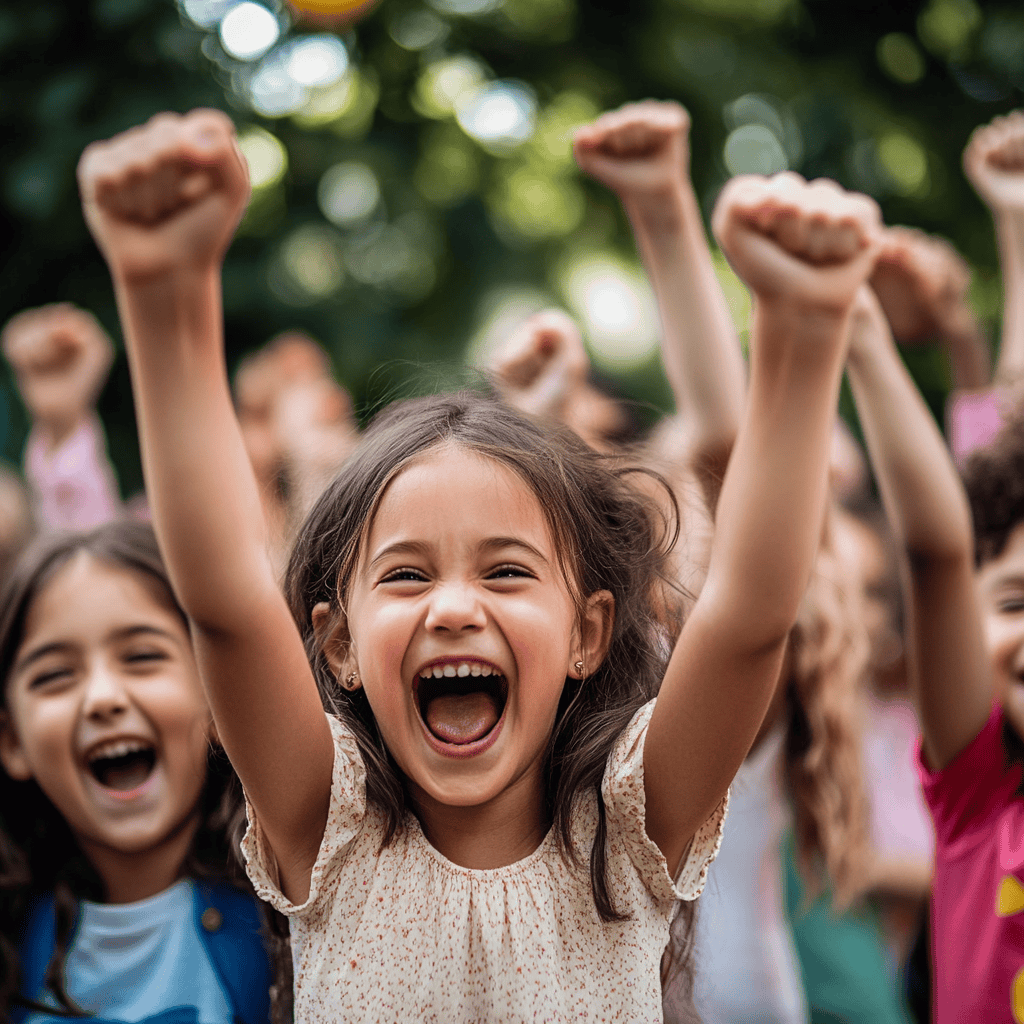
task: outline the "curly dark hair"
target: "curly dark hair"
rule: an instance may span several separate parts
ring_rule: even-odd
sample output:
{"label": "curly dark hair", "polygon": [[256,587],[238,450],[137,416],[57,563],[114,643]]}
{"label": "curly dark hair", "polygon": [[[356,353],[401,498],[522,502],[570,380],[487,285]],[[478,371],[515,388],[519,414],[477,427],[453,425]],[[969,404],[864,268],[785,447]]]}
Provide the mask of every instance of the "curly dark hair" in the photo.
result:
{"label": "curly dark hair", "polygon": [[[66,821],[34,780],[16,781],[0,770],[0,1022],[10,1021],[13,1007],[24,1003],[19,994],[20,966],[17,944],[33,899],[42,893],[53,893],[57,942],[43,981],[65,1016],[85,1016],[66,993],[63,969],[70,949],[80,899],[103,901],[105,896],[103,883],[81,849]],[[0,710],[7,705],[6,682],[24,637],[26,621],[36,597],[77,554],[84,551],[99,561],[130,570],[156,585],[155,590],[189,629],[187,617],[176,601],[151,526],[138,522],[123,521],[102,526],[88,533],[53,535],[36,540],[15,564],[0,593]],[[252,894],[237,852],[245,820],[241,788],[236,775],[223,751],[211,745],[207,758],[206,783],[200,798],[199,826],[182,870],[183,876],[225,882]],[[285,1020],[291,980],[281,977],[279,965],[274,1002],[275,1019]],[[267,916],[268,946],[281,942],[287,925]],[[53,1015],[53,1008],[29,1003],[31,1007]]]}
{"label": "curly dark hair", "polygon": [[[1017,412],[1008,419],[990,444],[971,453],[960,471],[969,502],[973,519],[975,564],[978,569],[1002,555],[1015,528],[1024,522],[1024,414]],[[1024,740],[1011,725],[1008,718],[1003,718],[1002,739],[1008,767],[1024,766]],[[1017,796],[1024,796],[1024,778],[1016,789]]]}
{"label": "curly dark hair", "polygon": [[972,512],[975,538],[975,561],[977,568],[1002,554],[1014,529],[1024,521],[1024,415],[1016,414],[1004,424],[992,443],[971,453],[962,469],[962,477]]}

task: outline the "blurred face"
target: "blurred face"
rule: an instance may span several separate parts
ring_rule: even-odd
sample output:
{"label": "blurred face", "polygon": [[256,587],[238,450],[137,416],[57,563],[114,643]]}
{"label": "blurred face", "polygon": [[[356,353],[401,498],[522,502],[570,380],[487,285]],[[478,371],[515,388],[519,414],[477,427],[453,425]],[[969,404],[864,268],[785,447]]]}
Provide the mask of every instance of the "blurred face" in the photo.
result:
{"label": "blurred face", "polygon": [[1024,737],[1024,524],[1020,524],[1011,534],[1005,549],[1000,556],[985,563],[976,573],[976,587],[983,618],[987,647],[994,674],[997,697],[1003,704],[1008,718],[1018,733]]}
{"label": "blurred face", "polygon": [[176,839],[197,820],[198,805],[205,782],[210,718],[185,627],[179,615],[158,596],[158,585],[141,575],[79,551],[38,594],[29,608],[24,636],[7,683],[7,713],[0,736],[0,755],[9,774],[17,780],[34,779],[66,820],[87,856],[95,863],[107,852],[126,854],[148,853]]}
{"label": "blurred face", "polygon": [[420,806],[432,801],[451,806],[479,806],[517,785],[540,789],[542,757],[552,731],[566,676],[581,674],[573,665],[580,658],[591,672],[602,655],[603,624],[610,619],[610,596],[594,595],[588,606],[587,648],[581,644],[576,608],[561,570],[551,530],[536,495],[512,470],[484,457],[452,447],[433,451],[403,470],[387,487],[350,583],[347,607],[351,644],[346,671],[357,671],[387,746],[403,771]]}

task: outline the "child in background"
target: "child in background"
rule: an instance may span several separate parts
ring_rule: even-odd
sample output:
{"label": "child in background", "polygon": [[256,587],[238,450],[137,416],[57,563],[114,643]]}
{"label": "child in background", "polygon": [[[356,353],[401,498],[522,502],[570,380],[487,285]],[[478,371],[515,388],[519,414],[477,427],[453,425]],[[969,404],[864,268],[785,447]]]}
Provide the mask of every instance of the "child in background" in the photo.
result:
{"label": "child in background", "polygon": [[[789,652],[767,716],[733,786],[729,826],[700,905],[696,948],[696,1005],[707,1021],[806,1021],[807,1014],[800,969],[784,906],[782,842],[794,818],[799,832],[801,865],[813,889],[820,887],[820,867],[825,866],[845,903],[856,889],[864,855],[863,806],[859,774],[858,694],[864,647],[856,590],[834,540],[838,522],[828,515],[811,583],[790,638]],[[700,482],[708,508],[713,511],[746,400],[745,372],[739,342],[716,276],[689,174],[688,114],[677,104],[646,102],[607,114],[577,136],[577,157],[582,167],[616,192],[624,204],[657,295],[662,319],[665,366],[677,400],[676,424],[658,431],[662,442],[676,439]],[[673,983],[665,995],[666,1019],[680,1021],[686,1017],[686,1001]],[[677,563],[678,580],[700,582],[700,571]]]}
{"label": "child in background", "polygon": [[[750,400],[722,489],[708,580],[666,667],[650,601],[659,557],[648,504],[572,435],[547,432],[494,402],[458,395],[400,404],[383,413],[307,520],[290,563],[286,607],[267,559],[259,500],[228,398],[220,339],[219,266],[248,198],[245,170],[226,117],[200,110],[184,117],[167,115],[85,153],[79,171],[86,217],[109,263],[131,352],[154,519],[190,619],[219,734],[246,787],[252,819],[245,849],[260,892],[291,916],[298,1016],[305,1020],[446,1019],[661,1019],[660,965],[677,899],[695,899],[718,843],[726,790],[764,715],[814,558],[825,499],[828,443],[841,370],[848,305],[874,263],[878,212],[870,200],[792,177],[736,180],[726,189],[715,216],[719,240],[757,295]],[[340,716],[324,716],[317,686]]]}
{"label": "child in background", "polygon": [[83,1013],[98,1021],[158,1021],[164,1024],[263,1024],[268,1020],[270,968],[261,937],[261,913],[232,850],[232,835],[241,830],[241,799],[231,767],[211,743],[212,724],[191,648],[188,622],[173,596],[150,526],[122,521],[86,534],[44,537],[19,560],[0,595],[0,673],[3,679],[0,746],[0,1017],[37,1024]]}
{"label": "child in background", "polygon": [[984,471],[969,485],[978,522],[977,548],[972,537],[971,511],[938,429],[894,348],[883,312],[868,290],[860,298],[849,356],[849,376],[888,518],[899,543],[906,619],[908,673],[923,732],[920,755],[922,783],[936,829],[936,855],[931,907],[935,1023],[946,1024],[968,1020],[1010,1024],[1024,1016],[1024,932],[1019,914],[1020,837],[1024,823],[1018,736],[1024,723],[1019,695],[1021,635],[1019,546],[1013,529],[1024,515],[1024,504],[1014,504],[1011,488],[1019,478],[998,473],[987,475],[1000,486],[986,492]]}
{"label": "child in background", "polygon": [[963,154],[964,171],[979,195],[991,211],[995,225],[1003,282],[1003,320],[997,365],[991,381],[986,377],[966,383],[955,382],[959,390],[950,397],[947,410],[950,440],[954,456],[959,464],[975,449],[983,446],[995,436],[1001,424],[1020,402],[1024,364],[1024,112],[1015,112],[976,129]]}
{"label": "child in background", "polygon": [[298,525],[353,447],[357,435],[348,394],[333,380],[327,354],[313,339],[298,331],[287,331],[275,337],[260,350],[242,359],[234,378],[235,405],[245,447],[251,461],[270,534],[274,561],[282,575]]}
{"label": "child in background", "polygon": [[113,356],[113,345],[93,315],[66,302],[23,311],[8,322],[0,339],[4,354],[11,365],[32,423],[24,454],[24,469],[35,507],[35,517],[41,529],[54,531],[91,529],[121,515],[119,492],[107,454],[104,432],[95,411],[95,403],[107,377]]}

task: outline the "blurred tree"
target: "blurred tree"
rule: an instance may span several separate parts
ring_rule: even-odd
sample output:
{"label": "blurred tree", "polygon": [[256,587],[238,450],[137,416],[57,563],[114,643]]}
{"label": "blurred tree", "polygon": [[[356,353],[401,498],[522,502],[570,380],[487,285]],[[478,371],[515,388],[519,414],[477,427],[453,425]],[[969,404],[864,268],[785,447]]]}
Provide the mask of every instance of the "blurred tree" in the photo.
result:
{"label": "blurred tree", "polygon": [[[298,24],[273,0],[95,0],[75,5],[49,0],[23,5],[0,1],[0,123],[5,141],[0,186],[4,222],[0,318],[27,306],[64,298],[93,309],[116,338],[117,325],[107,273],[84,229],[73,181],[80,149],[163,110],[220,105],[234,116],[254,178],[254,198],[224,272],[229,362],[285,327],[302,327],[326,343],[340,377],[365,411],[394,396],[457,378],[462,360],[515,318],[545,303],[563,303],[582,319],[597,363],[652,414],[669,400],[653,349],[657,322],[640,281],[627,226],[614,200],[576,174],[569,147],[572,127],[625,100],[654,96],[680,99],[693,113],[693,177],[707,210],[729,173],[791,168],[809,176],[827,175],[878,197],[890,222],[914,224],[952,239],[974,266],[976,303],[991,323],[1001,296],[991,224],[959,170],[960,153],[973,127],[1019,104],[1024,82],[1024,10],[1011,1],[917,0],[895,6],[852,0],[645,0],[618,9],[589,0],[385,0],[343,39]],[[125,491],[141,485],[127,375],[121,359],[100,404]],[[26,424],[8,378],[0,390],[2,456],[17,460]],[[946,384],[941,359],[916,354],[912,367],[937,410]],[[723,279],[739,319],[748,304],[723,262]]]}

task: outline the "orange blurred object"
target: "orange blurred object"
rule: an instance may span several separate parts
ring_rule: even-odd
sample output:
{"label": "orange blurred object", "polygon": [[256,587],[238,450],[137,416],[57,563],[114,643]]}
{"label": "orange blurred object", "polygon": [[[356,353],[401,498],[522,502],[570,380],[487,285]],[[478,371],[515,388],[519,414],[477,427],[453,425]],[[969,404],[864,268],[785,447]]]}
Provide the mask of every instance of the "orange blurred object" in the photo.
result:
{"label": "orange blurred object", "polygon": [[375,6],[378,0],[287,0],[288,5],[300,21],[324,27],[344,27],[360,19]]}

